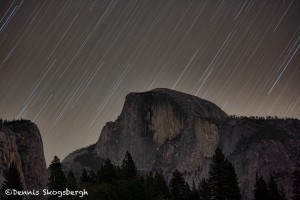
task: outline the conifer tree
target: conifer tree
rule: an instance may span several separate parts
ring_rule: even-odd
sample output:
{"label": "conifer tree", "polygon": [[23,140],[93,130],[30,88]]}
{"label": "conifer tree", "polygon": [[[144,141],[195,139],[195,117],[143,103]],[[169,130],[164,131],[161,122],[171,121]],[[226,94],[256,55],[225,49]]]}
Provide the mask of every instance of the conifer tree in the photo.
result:
{"label": "conifer tree", "polygon": [[155,188],[154,177],[152,171],[151,171],[146,175],[145,182],[145,199],[148,200],[153,200],[155,195],[155,191],[154,186]]}
{"label": "conifer tree", "polygon": [[185,199],[186,191],[186,186],[184,178],[182,173],[180,172],[176,169],[173,173],[173,175],[170,182],[170,186],[171,198],[173,200],[181,200]]}
{"label": "conifer tree", "polygon": [[200,200],[210,200],[212,195],[211,194],[211,189],[207,180],[205,178],[203,179],[202,180],[199,185],[199,194]]}
{"label": "conifer tree", "polygon": [[254,200],[264,200],[268,199],[268,192],[267,183],[266,185],[265,181],[261,175],[258,179],[258,175],[256,173],[256,180],[254,192]]}
{"label": "conifer tree", "polygon": [[269,192],[268,198],[274,200],[280,200],[281,198],[277,185],[274,180],[274,177],[272,176],[271,175],[270,180],[268,186],[268,194]]}
{"label": "conifer tree", "polygon": [[125,158],[123,160],[121,169],[123,174],[125,178],[130,179],[137,178],[138,172],[137,174],[137,169],[133,160],[129,152],[127,151],[125,155]]}
{"label": "conifer tree", "polygon": [[103,165],[101,165],[100,170],[97,171],[97,181],[98,183],[105,182],[111,182],[117,179],[117,167],[112,164],[110,160],[111,159],[106,159]]}
{"label": "conifer tree", "polygon": [[223,154],[219,148],[215,151],[215,155],[213,157],[213,161],[211,165],[210,166],[209,173],[209,177],[208,181],[211,189],[213,199],[222,199],[223,196],[225,191],[224,190],[224,185],[223,181],[224,179],[220,177],[223,177],[225,173],[224,174],[225,164],[225,158]]}
{"label": "conifer tree", "polygon": [[66,187],[71,190],[73,190],[73,191],[77,189],[77,182],[73,172],[71,171],[73,170],[70,170],[67,176],[67,180]]}
{"label": "conifer tree", "polygon": [[20,174],[14,162],[9,166],[8,172],[5,178],[7,178],[6,179],[2,186],[1,191],[0,199],[3,200],[23,200],[23,196],[15,195],[7,195],[5,194],[5,190],[10,189],[10,190],[14,189],[18,191],[22,191],[23,190],[23,186],[22,186]]}
{"label": "conifer tree", "polygon": [[95,172],[91,169],[88,175],[88,182],[92,184],[96,183],[97,177]]}
{"label": "conifer tree", "polygon": [[224,193],[225,199],[238,200],[242,198],[238,184],[238,181],[233,164],[226,159],[225,160],[225,166],[226,166],[224,170],[224,186],[226,192]]}
{"label": "conifer tree", "polygon": [[191,200],[199,200],[200,196],[199,198],[199,194],[194,181],[193,180],[191,195]]}
{"label": "conifer tree", "polygon": [[154,193],[154,199],[170,199],[170,194],[169,189],[166,182],[164,178],[163,172],[160,169],[160,171],[155,173],[154,180],[154,187],[153,185]]}
{"label": "conifer tree", "polygon": [[237,178],[233,165],[226,159],[222,152],[219,148],[217,148],[213,157],[213,160],[209,170],[209,177],[208,181],[211,193],[212,198],[218,200],[228,199],[235,200],[240,200],[241,198],[240,190],[239,190]]}
{"label": "conifer tree", "polygon": [[188,183],[186,181],[185,183],[185,192],[184,199],[187,200],[191,200],[192,198],[192,192],[190,187]]}
{"label": "conifer tree", "polygon": [[89,179],[87,171],[84,167],[83,169],[80,180],[81,183],[88,183],[89,181]]}
{"label": "conifer tree", "polygon": [[[62,164],[60,163],[60,159],[56,156],[54,156],[54,158],[49,167],[50,173],[50,175],[48,179],[48,184],[49,190],[62,191],[66,188],[66,182],[67,180],[65,175],[63,171],[62,170]],[[49,200],[55,199],[59,198],[55,196],[51,196],[50,195]]]}

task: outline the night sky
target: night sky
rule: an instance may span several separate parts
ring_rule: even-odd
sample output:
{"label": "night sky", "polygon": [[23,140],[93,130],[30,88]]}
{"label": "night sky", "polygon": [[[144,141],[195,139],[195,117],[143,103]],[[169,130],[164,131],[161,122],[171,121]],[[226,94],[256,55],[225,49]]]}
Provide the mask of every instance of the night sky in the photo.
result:
{"label": "night sky", "polygon": [[244,115],[291,117],[300,118],[300,0],[244,0],[205,1],[201,0],[0,0],[0,119],[16,119],[21,118],[30,119],[38,125],[43,138],[46,158],[48,165],[54,155],[58,155],[61,159],[74,150],[96,142],[106,121],[114,121],[120,113],[126,96],[130,92],[141,92],[160,87],[174,89],[212,101],[229,114]]}

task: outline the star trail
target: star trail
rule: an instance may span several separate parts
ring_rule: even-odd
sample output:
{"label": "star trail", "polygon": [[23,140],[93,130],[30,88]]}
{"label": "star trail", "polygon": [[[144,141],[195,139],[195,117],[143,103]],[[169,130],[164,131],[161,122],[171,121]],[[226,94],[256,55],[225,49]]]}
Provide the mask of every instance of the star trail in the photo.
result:
{"label": "star trail", "polygon": [[289,117],[300,118],[300,1],[294,0],[260,0],[231,1],[187,0],[53,0],[2,0],[0,4],[0,119],[16,119],[21,118],[33,120],[40,129],[43,139],[46,159],[49,164],[54,155],[64,158],[70,152],[96,142],[103,126],[108,121],[114,121],[120,113],[126,96],[130,92],[141,92],[160,87],[168,88],[191,94],[212,101],[229,114],[244,115]]}

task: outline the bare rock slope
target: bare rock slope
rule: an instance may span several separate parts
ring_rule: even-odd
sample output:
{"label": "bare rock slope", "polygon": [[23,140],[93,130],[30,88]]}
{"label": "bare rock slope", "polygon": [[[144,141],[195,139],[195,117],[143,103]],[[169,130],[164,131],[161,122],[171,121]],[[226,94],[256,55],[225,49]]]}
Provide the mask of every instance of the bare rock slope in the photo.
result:
{"label": "bare rock slope", "polygon": [[27,120],[18,120],[20,121],[15,121],[3,123],[0,123],[0,185],[2,185],[4,180],[4,176],[8,170],[9,167],[12,162],[15,162],[18,169],[20,173],[22,182],[25,189],[30,190],[40,190],[46,188],[47,180],[47,172],[43,149],[43,144],[39,130],[36,125]]}
{"label": "bare rock slope", "polygon": [[130,93],[127,97],[122,112],[115,122],[107,122],[102,131],[96,144],[72,153],[62,162],[66,171],[73,169],[78,176],[83,167],[90,169],[97,169],[103,160],[109,158],[113,163],[120,164],[127,150],[130,152],[139,170],[145,171],[162,169],[169,178],[174,169],[178,169],[184,173],[186,180],[199,182],[203,177],[207,177],[210,163],[215,150],[219,146],[223,151],[226,157],[234,164],[239,180],[239,184],[244,199],[251,199],[252,191],[254,187],[256,171],[267,179],[273,173],[277,182],[285,188],[290,196],[291,192],[291,174],[296,161],[295,155],[299,148],[300,125],[299,120],[287,121],[275,119],[273,120],[242,118],[231,118],[215,104],[197,97],[168,89],[157,89],[142,93]]}

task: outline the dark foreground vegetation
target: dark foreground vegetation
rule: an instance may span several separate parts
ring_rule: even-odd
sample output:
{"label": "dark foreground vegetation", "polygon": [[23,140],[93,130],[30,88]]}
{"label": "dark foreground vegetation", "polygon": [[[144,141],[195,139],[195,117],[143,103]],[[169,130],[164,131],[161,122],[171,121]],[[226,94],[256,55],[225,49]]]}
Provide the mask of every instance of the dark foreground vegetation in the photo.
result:
{"label": "dark foreground vegetation", "polygon": [[[208,179],[204,179],[199,183],[193,182],[191,185],[186,182],[181,171],[175,170],[168,184],[163,171],[151,172],[144,176],[140,175],[129,152],[127,152],[121,166],[114,165],[108,158],[100,167],[96,172],[83,169],[80,180],[77,180],[71,170],[66,176],[62,170],[62,165],[58,157],[55,156],[49,167],[49,175],[48,186],[49,190],[58,191],[63,191],[67,188],[72,191],[81,190],[85,190],[89,193],[82,198],[70,195],[61,197],[55,196],[49,196],[49,200],[54,200],[58,199],[71,200],[83,199],[90,200],[185,200],[238,200],[242,199],[238,185],[238,179],[235,173],[233,165],[224,156],[221,150],[217,148],[210,167]],[[287,199],[283,188],[278,188],[272,176],[270,180],[267,184],[263,178],[257,174],[255,188],[253,195],[255,200],[282,200]],[[6,176],[6,180],[1,189],[1,200],[23,200],[23,196],[8,196],[4,193],[7,188],[19,190],[23,190],[20,175],[14,163],[12,163]],[[299,188],[300,172],[299,167],[294,171],[294,199],[299,199],[300,192]],[[24,198],[28,200],[40,199],[32,195]]]}
{"label": "dark foreground vegetation", "polygon": [[[204,179],[200,184],[194,182],[190,185],[186,182],[183,175],[180,171],[176,170],[173,173],[169,183],[165,180],[164,171],[150,172],[143,176],[140,175],[129,152],[127,152],[121,166],[114,165],[108,158],[97,172],[90,170],[83,169],[80,179],[77,181],[71,170],[66,177],[62,172],[61,165],[57,157],[55,157],[50,166],[49,188],[53,190],[62,190],[66,187],[71,190],[81,190],[86,189],[90,195],[84,197],[84,199],[91,199],[95,200],[99,199],[114,200],[120,199],[133,200],[188,200],[211,199],[225,199],[240,200],[241,196],[236,176],[233,165],[225,158],[220,149],[217,149],[211,165],[208,179]],[[81,199],[69,196],[63,199]],[[51,197],[50,199],[56,199]]]}

